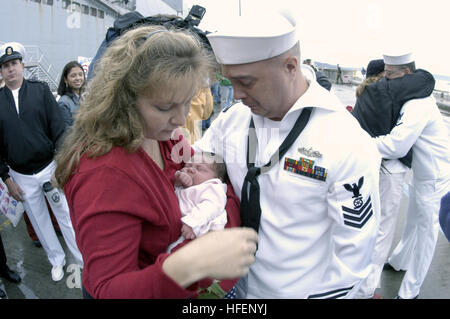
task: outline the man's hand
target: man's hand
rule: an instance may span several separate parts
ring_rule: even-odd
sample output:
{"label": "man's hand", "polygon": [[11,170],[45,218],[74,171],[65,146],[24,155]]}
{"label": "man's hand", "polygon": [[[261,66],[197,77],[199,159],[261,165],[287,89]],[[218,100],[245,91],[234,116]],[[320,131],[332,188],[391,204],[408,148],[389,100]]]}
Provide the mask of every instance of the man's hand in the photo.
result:
{"label": "man's hand", "polygon": [[24,200],[23,195],[25,194],[21,188],[10,178],[8,178],[5,182],[5,183],[8,188],[8,190],[12,197],[18,201],[23,202]]}
{"label": "man's hand", "polygon": [[181,230],[182,236],[186,239],[195,239],[196,237],[196,236],[192,228],[192,227],[189,226],[185,224],[183,224]]}

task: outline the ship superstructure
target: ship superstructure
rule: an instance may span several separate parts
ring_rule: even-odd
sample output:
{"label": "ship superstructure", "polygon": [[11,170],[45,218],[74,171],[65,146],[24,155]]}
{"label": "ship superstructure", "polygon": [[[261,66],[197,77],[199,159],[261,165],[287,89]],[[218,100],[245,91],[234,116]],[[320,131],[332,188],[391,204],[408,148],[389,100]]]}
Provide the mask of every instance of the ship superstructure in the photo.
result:
{"label": "ship superstructure", "polygon": [[161,13],[180,14],[183,1],[175,0],[168,1],[154,0],[49,0],[1,0],[0,11],[0,43],[16,41],[23,44],[26,48],[25,65],[26,69],[25,76],[44,80],[55,90],[64,65],[68,62],[83,57],[92,58],[95,54],[107,31],[117,17],[132,10],[142,8],[146,10],[145,15]]}

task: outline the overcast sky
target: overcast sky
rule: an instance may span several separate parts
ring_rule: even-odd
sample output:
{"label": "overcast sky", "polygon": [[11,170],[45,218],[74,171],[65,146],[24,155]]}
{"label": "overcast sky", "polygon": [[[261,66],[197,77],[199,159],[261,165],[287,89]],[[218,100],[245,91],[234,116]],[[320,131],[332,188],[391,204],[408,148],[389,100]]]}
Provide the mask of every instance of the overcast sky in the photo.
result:
{"label": "overcast sky", "polygon": [[352,67],[359,67],[366,66],[371,59],[381,58],[385,48],[400,47],[410,47],[414,54],[417,67],[426,69],[433,73],[450,76],[450,0],[329,0],[240,0],[185,0],[186,9],[193,4],[203,5],[206,9],[206,14],[200,26],[203,30],[214,31],[213,27],[231,15],[239,15],[239,2],[242,16],[250,12],[273,10],[281,7],[287,8],[297,16],[298,31],[301,43],[302,59],[307,58],[317,61]]}

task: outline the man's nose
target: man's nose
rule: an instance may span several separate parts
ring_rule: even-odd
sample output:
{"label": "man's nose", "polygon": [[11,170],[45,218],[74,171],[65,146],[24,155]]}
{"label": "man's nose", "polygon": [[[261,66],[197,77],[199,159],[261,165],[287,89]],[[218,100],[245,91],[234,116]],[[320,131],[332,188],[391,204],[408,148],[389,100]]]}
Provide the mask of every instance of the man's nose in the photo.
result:
{"label": "man's nose", "polygon": [[233,91],[234,99],[237,100],[241,100],[245,98],[246,96],[246,95],[245,91],[241,89],[241,88],[237,86],[233,86]]}

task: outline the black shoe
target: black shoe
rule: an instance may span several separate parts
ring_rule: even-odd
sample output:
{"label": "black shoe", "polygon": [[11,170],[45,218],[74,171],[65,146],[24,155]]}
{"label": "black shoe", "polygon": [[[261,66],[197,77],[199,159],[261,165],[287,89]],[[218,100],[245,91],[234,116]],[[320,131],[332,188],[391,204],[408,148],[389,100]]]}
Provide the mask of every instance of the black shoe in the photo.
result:
{"label": "black shoe", "polygon": [[33,243],[35,246],[36,247],[41,248],[42,246],[41,242],[38,240],[34,240]]}
{"label": "black shoe", "polygon": [[404,270],[397,270],[388,263],[385,263],[383,267],[383,270],[388,270],[397,272],[402,271]]}
{"label": "black shoe", "polygon": [[[393,299],[406,299],[404,298],[403,298],[398,295]],[[414,296],[416,297],[410,298],[413,299],[418,299],[418,295]]]}
{"label": "black shoe", "polygon": [[16,283],[20,283],[21,281],[21,280],[20,276],[15,273],[14,271],[10,270],[8,266],[7,266],[5,271],[0,272],[0,276],[6,279],[11,282]]}
{"label": "black shoe", "polygon": [[1,289],[0,290],[0,299],[5,298],[6,297],[6,293]]}

